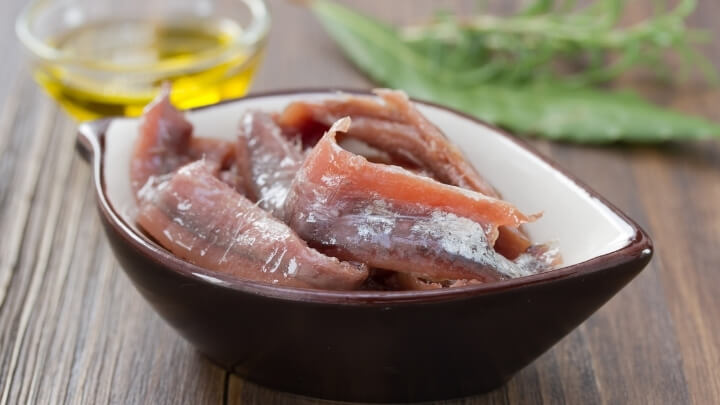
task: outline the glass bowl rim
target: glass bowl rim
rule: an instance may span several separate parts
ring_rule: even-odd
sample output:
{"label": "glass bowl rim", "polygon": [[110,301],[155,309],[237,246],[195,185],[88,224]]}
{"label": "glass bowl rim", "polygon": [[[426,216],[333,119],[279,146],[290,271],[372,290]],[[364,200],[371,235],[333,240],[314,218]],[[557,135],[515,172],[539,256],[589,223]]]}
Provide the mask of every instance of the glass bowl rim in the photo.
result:
{"label": "glass bowl rim", "polygon": [[[34,35],[30,26],[34,18],[33,13],[39,13],[39,9],[50,0],[33,0],[24,7],[16,20],[15,27],[16,34],[23,45],[34,57],[43,62],[50,62],[69,65],[79,65],[86,69],[104,72],[141,73],[146,72],[151,66],[147,64],[131,65],[78,57],[55,47],[47,43]],[[265,42],[270,28],[271,19],[265,0],[234,0],[248,7],[251,17],[250,22],[244,27],[241,35],[235,38],[233,42],[219,52],[210,52],[204,55],[191,65],[177,66],[162,66],[152,65],[153,74],[169,74],[182,72],[193,69],[206,64],[219,64],[230,58],[237,49],[244,49],[248,51],[246,62],[251,60],[254,55],[259,52],[260,46]]]}

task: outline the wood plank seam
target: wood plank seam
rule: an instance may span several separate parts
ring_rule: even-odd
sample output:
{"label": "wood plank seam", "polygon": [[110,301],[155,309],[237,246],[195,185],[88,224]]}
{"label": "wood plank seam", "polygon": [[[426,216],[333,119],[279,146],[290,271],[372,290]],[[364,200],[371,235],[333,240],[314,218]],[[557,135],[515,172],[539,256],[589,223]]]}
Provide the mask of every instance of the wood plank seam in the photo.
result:
{"label": "wood plank seam", "polygon": [[228,371],[225,371],[224,381],[223,388],[222,404],[224,405],[228,405],[229,401],[229,394],[230,374],[232,374]]}

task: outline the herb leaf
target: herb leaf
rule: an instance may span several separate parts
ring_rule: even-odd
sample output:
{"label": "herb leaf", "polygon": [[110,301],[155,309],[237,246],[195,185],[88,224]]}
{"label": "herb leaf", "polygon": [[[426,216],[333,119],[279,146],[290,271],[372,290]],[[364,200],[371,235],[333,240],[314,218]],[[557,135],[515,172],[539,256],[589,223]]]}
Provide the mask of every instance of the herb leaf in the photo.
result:
{"label": "herb leaf", "polygon": [[393,27],[327,0],[314,0],[309,5],[329,33],[352,62],[373,79],[383,85],[404,90],[411,96],[447,105],[487,121],[520,133],[531,134],[553,139],[587,143],[604,143],[617,141],[636,142],[655,142],[673,139],[704,138],[720,134],[720,125],[655,106],[630,93],[608,91],[568,85],[558,80],[551,79],[520,84],[478,80],[466,80],[461,86],[450,85],[447,80],[457,73],[451,70],[442,70],[435,61],[429,60],[426,52],[419,52],[417,47],[406,42]]}

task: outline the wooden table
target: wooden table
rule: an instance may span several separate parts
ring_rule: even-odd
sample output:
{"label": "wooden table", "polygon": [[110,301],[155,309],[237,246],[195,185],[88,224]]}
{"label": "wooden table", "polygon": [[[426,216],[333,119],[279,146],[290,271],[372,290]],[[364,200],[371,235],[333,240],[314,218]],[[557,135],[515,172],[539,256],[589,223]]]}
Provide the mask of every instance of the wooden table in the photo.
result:
{"label": "wooden table", "polygon": [[[95,212],[88,165],[74,154],[74,123],[31,82],[11,28],[23,0],[3,0],[0,10],[0,104],[0,388],[0,404],[33,403],[263,404],[276,403],[315,404],[319,401],[274,392],[224,372],[199,355],[154,313],[126,278],[111,253]],[[649,268],[586,322],[502,387],[493,393],[447,404],[561,403],[720,404],[720,143],[712,141],[651,147],[584,147],[533,141],[539,149],[591,185],[644,226],[655,241],[657,253]],[[371,84],[347,63],[306,10],[279,0],[271,2],[274,21],[268,56],[252,91],[311,86],[367,87]],[[661,102],[720,121],[720,90],[690,89],[656,94]],[[357,5],[397,23],[418,17],[434,7],[430,1],[372,1]],[[714,0],[700,0],[699,11],[691,19],[694,26],[710,29],[716,42],[704,49],[720,66],[720,3]],[[633,16],[643,16],[650,8],[633,1]]]}

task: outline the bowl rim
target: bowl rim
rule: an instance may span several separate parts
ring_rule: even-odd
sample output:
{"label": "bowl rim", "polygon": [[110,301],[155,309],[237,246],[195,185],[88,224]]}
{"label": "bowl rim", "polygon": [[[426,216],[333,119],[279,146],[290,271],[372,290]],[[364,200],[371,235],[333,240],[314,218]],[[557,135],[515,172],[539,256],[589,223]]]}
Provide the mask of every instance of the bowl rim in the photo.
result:
{"label": "bowl rim", "polygon": [[[31,0],[22,9],[15,21],[15,33],[20,41],[33,57],[45,63],[50,62],[69,65],[81,66],[85,69],[103,73],[146,74],[147,68],[146,64],[130,65],[108,61],[76,57],[55,47],[38,38],[33,32],[31,25],[35,13],[40,13],[39,9],[48,4],[50,0]],[[239,36],[226,48],[219,51],[205,54],[190,66],[158,66],[154,63],[153,72],[159,75],[177,74],[195,69],[201,66],[210,65],[221,63],[232,56],[234,51],[239,48],[251,50],[242,65],[250,63],[255,55],[261,51],[263,45],[267,39],[271,23],[271,17],[265,0],[234,0],[245,5],[250,12],[251,20],[243,29],[243,33]]]}
{"label": "bowl rim", "polygon": [[[116,119],[128,119],[124,117],[111,117],[83,123],[78,128],[78,149],[83,156],[90,161],[93,169],[93,181],[99,210],[112,232],[119,236],[136,251],[166,270],[193,280],[220,288],[284,300],[328,304],[365,305],[380,305],[442,301],[467,298],[471,296],[488,295],[535,286],[563,279],[578,277],[636,262],[643,267],[653,255],[653,244],[646,232],[632,219],[584,183],[538,152],[526,142],[506,131],[460,111],[432,102],[411,98],[411,102],[444,110],[483,126],[508,139],[533,155],[570,180],[626,222],[634,230],[634,236],[627,245],[614,251],[568,266],[529,276],[474,285],[444,289],[416,291],[335,291],[281,286],[248,280],[242,280],[226,276],[182,260],[152,241],[136,232],[115,210],[110,203],[105,192],[103,167],[104,153],[104,135],[111,122]],[[186,110],[197,111],[225,104],[263,98],[304,94],[348,94],[373,96],[370,90],[336,87],[318,87],[265,91]]]}

